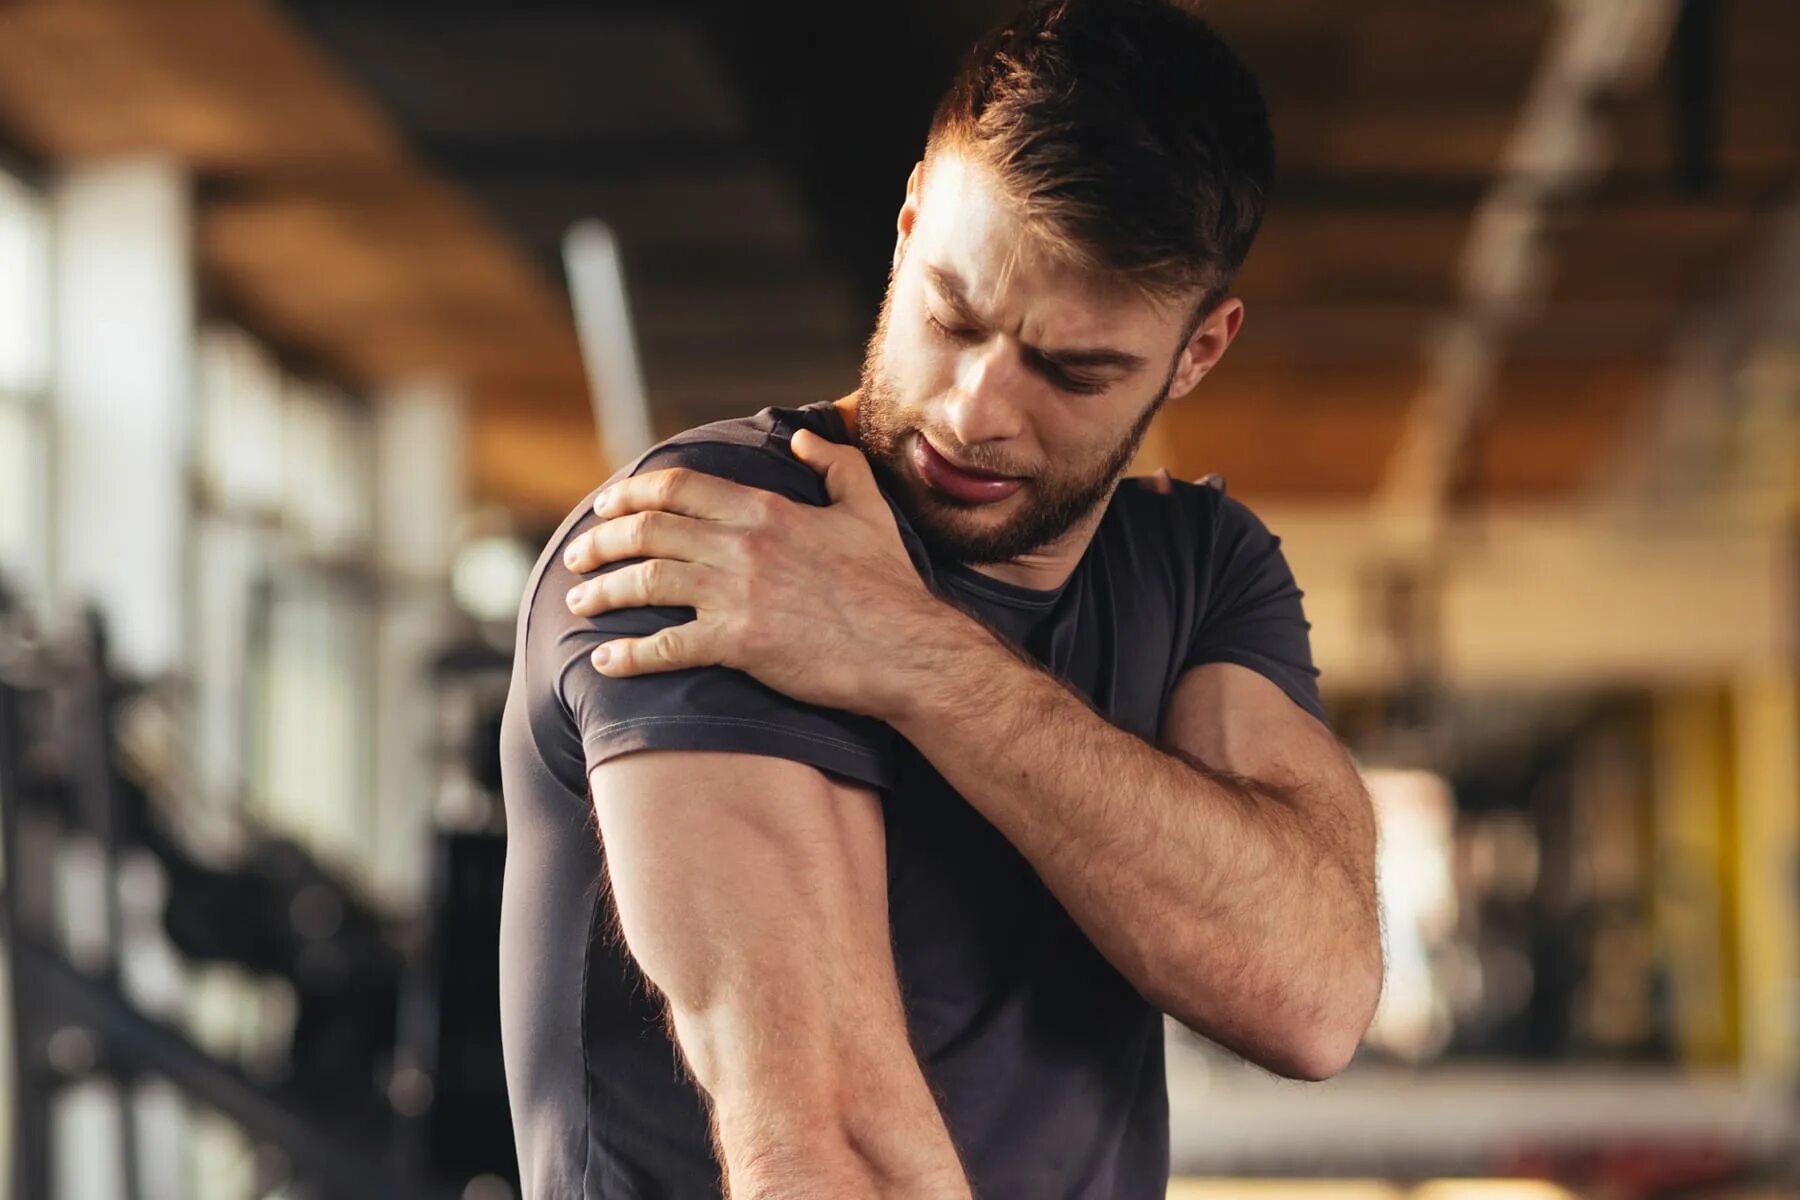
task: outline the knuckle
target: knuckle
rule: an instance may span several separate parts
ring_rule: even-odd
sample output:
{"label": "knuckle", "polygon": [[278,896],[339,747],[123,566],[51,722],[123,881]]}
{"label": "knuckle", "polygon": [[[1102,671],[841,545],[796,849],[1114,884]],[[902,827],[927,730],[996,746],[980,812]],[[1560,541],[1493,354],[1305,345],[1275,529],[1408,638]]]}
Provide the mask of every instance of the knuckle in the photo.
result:
{"label": "knuckle", "polygon": [[639,553],[647,540],[649,512],[638,512],[628,516],[623,535],[626,543],[623,549]]}
{"label": "knuckle", "polygon": [[666,581],[667,567],[666,560],[652,558],[638,565],[637,574],[641,601],[648,603],[650,598]]}

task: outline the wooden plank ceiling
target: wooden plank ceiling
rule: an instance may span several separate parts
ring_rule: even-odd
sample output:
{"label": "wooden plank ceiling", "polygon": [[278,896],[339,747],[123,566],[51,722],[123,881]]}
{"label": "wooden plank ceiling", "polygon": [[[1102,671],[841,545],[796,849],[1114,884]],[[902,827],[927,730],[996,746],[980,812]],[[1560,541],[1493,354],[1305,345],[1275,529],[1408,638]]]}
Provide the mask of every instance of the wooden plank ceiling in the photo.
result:
{"label": "wooden plank ceiling", "polygon": [[592,431],[583,422],[585,386],[565,300],[556,285],[463,190],[423,168],[394,124],[279,9],[259,0],[25,0],[0,6],[0,139],[47,163],[142,152],[175,155],[195,171],[199,267],[206,306],[265,337],[293,365],[365,392],[419,374],[452,377],[467,386],[481,427],[503,413],[527,430],[553,413],[555,434],[532,447],[555,471],[529,470],[510,440],[500,455],[486,436],[473,439],[475,484],[480,493],[543,509],[563,504],[560,490],[539,484],[545,474],[590,477],[599,463]]}
{"label": "wooden plank ceiling", "polygon": [[[476,401],[476,485],[481,494],[541,514],[559,513],[599,470],[556,257],[561,232],[576,218],[601,215],[619,230],[658,430],[848,391],[885,277],[894,212],[932,104],[962,46],[1009,1],[902,0],[877,8],[814,0],[752,6],[724,0],[440,0],[436,3],[270,0],[31,0],[0,7],[0,133],[51,159],[145,147],[182,153],[201,174],[203,264],[223,303],[293,351],[356,384],[436,369],[466,380]],[[1455,304],[1459,255],[1557,15],[1552,0],[1211,0],[1202,7],[1262,77],[1274,114],[1281,169],[1274,209],[1240,282],[1250,319],[1219,372],[1170,407],[1165,443],[1181,474],[1221,471],[1247,496],[1362,500],[1376,488],[1421,381],[1422,341]],[[1558,215],[1547,304],[1504,348],[1504,364],[1456,485],[1461,498],[1555,498],[1582,487],[1619,443],[1684,318],[1727,285],[1800,166],[1800,7],[1787,0],[1689,0],[1690,18],[1656,78],[1612,105],[1618,159],[1597,191]]]}

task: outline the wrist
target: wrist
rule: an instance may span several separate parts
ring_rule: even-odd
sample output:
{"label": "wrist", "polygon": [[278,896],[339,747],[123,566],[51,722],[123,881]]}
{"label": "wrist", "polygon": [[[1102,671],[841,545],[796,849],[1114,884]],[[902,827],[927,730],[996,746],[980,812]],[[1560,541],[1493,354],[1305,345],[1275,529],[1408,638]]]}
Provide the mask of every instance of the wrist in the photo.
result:
{"label": "wrist", "polygon": [[895,625],[895,651],[882,662],[870,664],[878,670],[873,692],[876,697],[874,715],[903,733],[906,727],[942,709],[943,696],[956,693],[986,652],[1000,650],[992,636],[977,619],[955,605],[935,595]]}
{"label": "wrist", "polygon": [[968,1200],[968,1183],[944,1122],[915,1061],[862,1061],[854,1078],[818,1081],[813,1088],[790,1086],[727,1091],[713,1097],[716,1126],[733,1196],[806,1200]]}

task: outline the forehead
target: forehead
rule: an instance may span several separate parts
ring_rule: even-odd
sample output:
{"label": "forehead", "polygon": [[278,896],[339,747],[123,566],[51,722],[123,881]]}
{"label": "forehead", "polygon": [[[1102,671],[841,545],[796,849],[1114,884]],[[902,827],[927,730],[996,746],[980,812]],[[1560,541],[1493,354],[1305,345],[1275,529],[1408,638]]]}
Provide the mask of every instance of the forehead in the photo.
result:
{"label": "forehead", "polygon": [[1100,279],[1060,260],[1027,224],[990,169],[950,149],[937,154],[925,175],[913,237],[916,252],[924,262],[943,268],[961,279],[967,299],[982,313],[1004,314],[1012,321],[1029,309],[1039,324],[1055,326],[1058,333],[1092,338],[1114,333],[1123,338],[1132,331],[1163,324],[1167,313],[1117,281]]}

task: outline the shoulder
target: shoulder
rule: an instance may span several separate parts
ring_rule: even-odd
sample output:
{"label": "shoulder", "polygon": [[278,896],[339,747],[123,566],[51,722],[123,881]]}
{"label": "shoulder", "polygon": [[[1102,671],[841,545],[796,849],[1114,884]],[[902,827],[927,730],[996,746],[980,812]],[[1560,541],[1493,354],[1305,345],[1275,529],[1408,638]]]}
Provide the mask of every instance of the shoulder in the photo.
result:
{"label": "shoulder", "polygon": [[1147,533],[1166,538],[1185,553],[1197,554],[1202,563],[1250,543],[1277,540],[1257,514],[1245,502],[1228,494],[1224,482],[1213,476],[1217,482],[1198,483],[1174,478],[1166,495],[1138,482],[1122,481],[1112,501],[1122,529],[1133,534]]}
{"label": "shoulder", "polygon": [[1211,619],[1245,598],[1287,591],[1294,584],[1279,539],[1249,505],[1226,492],[1223,482],[1197,483],[1174,479],[1166,495],[1141,484],[1126,484],[1117,489],[1115,535],[1127,542],[1128,558],[1140,573],[1158,570],[1149,564],[1159,562],[1186,611],[1190,607],[1197,620]]}
{"label": "shoulder", "polygon": [[1280,540],[1249,505],[1229,493],[1223,480],[1215,476],[1212,483],[1174,481],[1171,496],[1179,504],[1187,535],[1192,538],[1198,552],[1216,569],[1225,569],[1248,553],[1256,555],[1278,548]]}
{"label": "shoulder", "polygon": [[[524,622],[540,592],[553,592],[559,575],[568,575],[560,560],[568,541],[596,523],[591,504],[601,488],[622,479],[650,471],[674,468],[696,470],[779,493],[791,499],[823,506],[829,496],[819,475],[793,455],[789,445],[792,433],[803,425],[829,437],[830,433],[818,415],[805,410],[769,406],[751,415],[710,422],[663,439],[617,469],[576,503],[544,542],[522,596],[520,637],[525,633]],[[556,602],[549,610],[553,614],[563,608],[560,591],[554,591]]]}
{"label": "shoulder", "polygon": [[793,433],[803,426],[830,437],[818,414],[806,409],[779,408],[770,406],[752,415],[717,421],[695,427],[661,441],[615,472],[605,483],[656,470],[680,468],[712,474],[817,504],[828,502],[823,480],[793,454],[790,444]]}
{"label": "shoulder", "polygon": [[790,498],[822,505],[829,500],[822,478],[794,455],[790,447],[792,433],[803,425],[826,434],[817,417],[805,410],[770,407],[751,415],[720,420],[690,428],[657,443],[617,469],[578,502],[545,545],[542,558],[554,559],[568,540],[593,523],[592,501],[600,489],[625,478],[654,471],[676,468],[699,471],[786,495]]}

